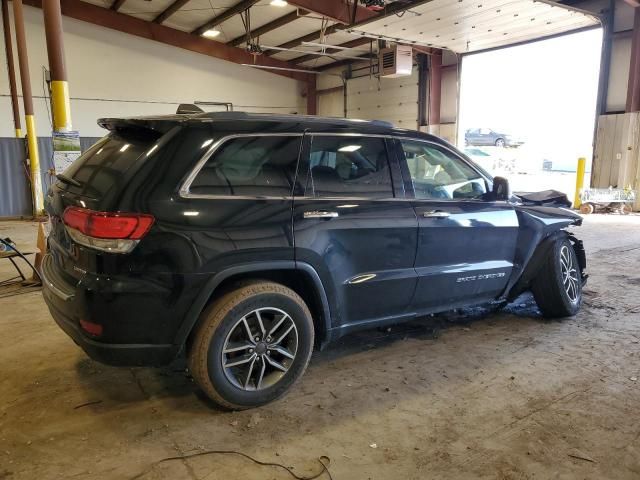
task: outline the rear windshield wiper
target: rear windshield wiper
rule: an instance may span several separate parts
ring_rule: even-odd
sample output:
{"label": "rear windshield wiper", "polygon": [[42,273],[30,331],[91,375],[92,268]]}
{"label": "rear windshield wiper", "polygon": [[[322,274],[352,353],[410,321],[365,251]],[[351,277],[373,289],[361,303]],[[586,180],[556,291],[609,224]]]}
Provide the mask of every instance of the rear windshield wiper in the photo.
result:
{"label": "rear windshield wiper", "polygon": [[57,174],[56,177],[59,180],[67,184],[72,185],[77,187],[81,187],[82,185],[80,182],[63,174]]}

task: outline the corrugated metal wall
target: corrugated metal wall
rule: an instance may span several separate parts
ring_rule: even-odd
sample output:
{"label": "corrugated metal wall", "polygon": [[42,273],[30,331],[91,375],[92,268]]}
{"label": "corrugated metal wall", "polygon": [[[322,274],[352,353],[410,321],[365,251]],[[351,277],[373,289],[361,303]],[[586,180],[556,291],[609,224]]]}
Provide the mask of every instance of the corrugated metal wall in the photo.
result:
{"label": "corrugated metal wall", "polygon": [[[0,138],[0,217],[18,217],[23,216],[28,217],[32,215],[32,206],[27,167],[25,163],[25,139],[11,138]],[[52,139],[48,137],[38,137],[38,143],[43,189],[46,192],[53,179],[48,173],[48,169],[53,168],[53,158]],[[83,151],[97,141],[98,137],[81,138],[81,147]]]}

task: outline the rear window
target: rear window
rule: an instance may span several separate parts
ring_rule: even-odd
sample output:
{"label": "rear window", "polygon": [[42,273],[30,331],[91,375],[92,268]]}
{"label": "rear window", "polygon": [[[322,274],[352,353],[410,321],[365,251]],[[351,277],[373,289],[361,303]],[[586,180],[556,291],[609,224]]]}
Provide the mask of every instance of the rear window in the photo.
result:
{"label": "rear window", "polygon": [[228,140],[217,150],[200,171],[189,188],[190,193],[204,195],[267,196],[289,196],[292,192],[301,142],[301,136],[247,136]]}
{"label": "rear window", "polygon": [[80,183],[80,187],[62,182],[58,182],[61,187],[72,191],[81,195],[93,198],[101,198],[111,189],[124,183],[127,172],[145,152],[150,150],[158,138],[157,134],[146,134],[130,132],[124,133],[119,132],[110,134],[100,140],[86,151],[72,164],[63,172],[64,176],[68,177]]}

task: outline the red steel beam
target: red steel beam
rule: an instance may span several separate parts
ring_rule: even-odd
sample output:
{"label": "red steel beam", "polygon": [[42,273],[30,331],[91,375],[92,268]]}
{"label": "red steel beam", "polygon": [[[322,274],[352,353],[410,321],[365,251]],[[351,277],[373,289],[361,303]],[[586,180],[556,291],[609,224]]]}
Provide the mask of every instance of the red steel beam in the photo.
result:
{"label": "red steel beam", "polygon": [[11,99],[12,110],[16,137],[22,137],[20,115],[18,101],[15,66],[13,52],[12,37],[10,29],[10,22],[8,4],[8,0],[2,0],[2,11],[3,29],[5,44],[5,49],[8,75]]}
{"label": "red steel beam", "polygon": [[307,98],[307,115],[317,115],[318,100],[317,87],[317,80],[316,75],[312,75],[312,78],[309,79],[307,83],[307,92],[306,90]]}
{"label": "red steel beam", "polygon": [[[263,56],[257,58],[241,49],[175,29],[143,20],[78,0],[61,0],[62,13],[66,16],[89,23],[187,50],[238,64],[253,64],[286,69],[295,68],[292,64]],[[283,70],[273,70],[272,73],[307,82],[310,74]],[[41,8],[41,0],[23,0],[26,5]]]}
{"label": "red steel beam", "polygon": [[428,121],[431,126],[441,124],[441,102],[442,80],[442,50],[434,49],[430,58],[429,79],[429,110]]}

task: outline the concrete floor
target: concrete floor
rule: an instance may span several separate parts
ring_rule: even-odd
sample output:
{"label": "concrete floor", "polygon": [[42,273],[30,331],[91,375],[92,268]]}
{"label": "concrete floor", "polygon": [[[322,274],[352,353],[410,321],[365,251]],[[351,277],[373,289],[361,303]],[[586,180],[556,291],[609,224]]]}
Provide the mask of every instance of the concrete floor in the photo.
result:
{"label": "concrete floor", "polygon": [[[284,400],[259,409],[238,413],[221,412],[197,394],[181,365],[164,369],[110,368],[91,361],[53,324],[39,292],[0,299],[0,479],[110,478],[233,479],[291,479],[287,472],[272,466],[260,466],[239,455],[209,454],[157,463],[165,458],[217,450],[237,450],[263,461],[283,464],[302,477],[320,472],[319,457],[328,456],[333,479],[476,479],[639,479],[640,471],[640,217],[594,216],[574,230],[586,241],[591,275],[582,312],[575,318],[556,322],[541,319],[530,299],[524,298],[504,312],[488,315],[451,316],[404,325],[384,334],[376,331],[350,336],[323,353],[316,353],[304,378]],[[0,222],[0,237],[10,236],[24,246],[35,242],[34,224]]]}

